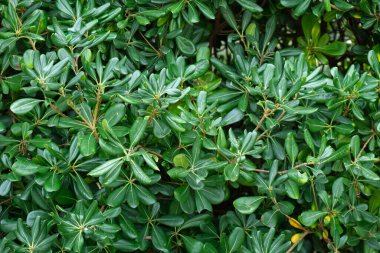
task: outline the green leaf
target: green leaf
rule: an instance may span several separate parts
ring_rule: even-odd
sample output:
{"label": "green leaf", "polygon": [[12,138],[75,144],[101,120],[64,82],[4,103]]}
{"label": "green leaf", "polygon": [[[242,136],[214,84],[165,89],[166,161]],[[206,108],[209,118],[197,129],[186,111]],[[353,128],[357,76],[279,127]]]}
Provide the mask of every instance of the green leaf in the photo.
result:
{"label": "green leaf", "polygon": [[224,173],[226,180],[231,180],[229,181],[235,182],[239,177],[240,172],[240,168],[239,164],[228,164],[224,169]]}
{"label": "green leaf", "polygon": [[112,207],[117,207],[121,205],[125,199],[126,198],[127,188],[124,186],[118,188],[117,189],[112,191],[108,196],[107,201],[107,205],[111,206]]}
{"label": "green leaf", "polygon": [[344,191],[344,189],[343,178],[341,177],[337,179],[336,179],[333,184],[332,189],[332,193],[334,198],[338,198],[337,199],[341,197]]}
{"label": "green leaf", "polygon": [[229,8],[227,4],[226,6],[222,6],[220,9],[223,16],[226,22],[236,31],[238,31],[238,28],[236,20],[234,15],[230,8]]}
{"label": "green leaf", "polygon": [[238,122],[244,118],[244,113],[239,109],[235,108],[226,115],[222,120],[222,124],[223,126],[230,125],[234,123]]}
{"label": "green leaf", "polygon": [[307,145],[312,151],[314,154],[315,152],[315,150],[314,141],[308,129],[305,129],[304,132],[304,138]]}
{"label": "green leaf", "polygon": [[305,173],[301,173],[299,170],[295,169],[292,169],[288,170],[287,174],[289,177],[289,178],[298,183],[302,185],[303,185],[308,182],[308,175]]}
{"label": "green leaf", "polygon": [[295,163],[299,150],[296,141],[292,132],[289,132],[285,140],[285,148],[288,155],[291,161],[293,167]]}
{"label": "green leaf", "polygon": [[129,163],[131,168],[134,175],[138,181],[144,184],[148,184],[151,183],[151,179],[133,159],[131,159]]}
{"label": "green leaf", "polygon": [[75,16],[74,12],[69,3],[65,0],[58,0],[57,3],[57,8],[65,14],[69,16],[70,17],[75,17]]}
{"label": "green leaf", "polygon": [[305,211],[301,213],[301,214],[298,218],[298,219],[303,225],[308,226],[308,227],[314,225],[312,224],[316,223],[319,218],[321,218],[327,214],[328,214],[327,212],[323,211]]}
{"label": "green leaf", "polygon": [[181,36],[177,36],[176,39],[176,43],[180,51],[184,54],[189,56],[194,54],[196,50],[196,49],[194,45],[191,40],[188,39]]}
{"label": "green leaf", "polygon": [[121,119],[123,119],[126,113],[126,109],[124,105],[122,104],[115,104],[109,108],[106,112],[104,116],[104,119],[106,119],[108,123],[108,125],[112,127],[113,126],[120,122]]}
{"label": "green leaf", "polygon": [[262,7],[258,5],[252,1],[246,0],[237,0],[238,3],[244,8],[252,12],[261,12],[263,11]]}
{"label": "green leaf", "polygon": [[228,241],[229,248],[228,252],[235,252],[240,248],[243,243],[245,238],[245,234],[243,229],[240,227],[235,227],[229,236]]}
{"label": "green leaf", "polygon": [[261,216],[261,222],[265,225],[269,227],[275,227],[277,225],[279,218],[279,211],[275,210],[271,210],[266,212]]}
{"label": "green leaf", "polygon": [[351,139],[350,144],[350,148],[354,158],[356,158],[357,157],[359,153],[361,148],[360,145],[360,137],[358,135],[354,135]]}
{"label": "green leaf", "polygon": [[200,253],[203,247],[203,243],[193,238],[188,236],[182,235],[182,239],[185,245],[186,251],[190,253]]}
{"label": "green leaf", "polygon": [[12,183],[11,182],[10,180],[7,180],[3,181],[0,185],[0,196],[5,196],[10,192]]}
{"label": "green leaf", "polygon": [[377,56],[374,50],[370,50],[368,54],[368,61],[372,69],[376,73],[377,77],[380,77],[380,64]]}
{"label": "green leaf", "polygon": [[176,167],[181,167],[187,169],[190,165],[189,160],[185,154],[178,154],[173,158],[173,162]]}
{"label": "green leaf", "polygon": [[173,215],[164,215],[166,216],[162,216],[156,220],[161,224],[172,227],[176,227],[180,226],[184,223],[184,219],[182,217]]}
{"label": "green leaf", "polygon": [[333,151],[331,155],[321,160],[320,162],[323,163],[333,162],[341,159],[349,155],[350,151],[350,145],[345,145],[335,151]]}
{"label": "green leaf", "polygon": [[136,145],[139,142],[143,135],[148,124],[149,117],[146,117],[142,118],[140,117],[136,119],[131,128],[129,133],[130,139],[130,147],[132,147]]}
{"label": "green leaf", "polygon": [[163,120],[155,119],[153,125],[153,132],[156,137],[161,139],[170,134],[171,130],[170,128]]}
{"label": "green leaf", "polygon": [[330,12],[331,10],[331,5],[330,0],[325,0],[323,1],[324,5],[324,6],[327,12]]}
{"label": "green leaf", "polygon": [[90,133],[85,135],[81,138],[80,139],[79,149],[81,154],[86,157],[92,155],[96,153],[97,146],[97,142],[95,137],[93,133],[92,132]]}
{"label": "green leaf", "polygon": [[362,174],[366,179],[371,180],[376,180],[376,181],[380,180],[380,178],[376,173],[369,169],[364,167],[365,166],[360,166],[360,170]]}
{"label": "green leaf", "polygon": [[266,197],[264,196],[257,196],[253,197],[241,197],[237,199],[233,202],[234,207],[241,213],[244,214],[251,214],[259,207],[261,203]]}
{"label": "green leaf", "polygon": [[107,173],[114,170],[123,164],[123,162],[122,158],[117,158],[108,161],[97,167],[89,172],[88,175],[96,177],[98,177]]}
{"label": "green leaf", "polygon": [[18,140],[11,138],[8,137],[3,135],[0,135],[0,147],[3,146],[7,146],[11,144],[17,143],[18,141]]}
{"label": "green leaf", "polygon": [[112,244],[116,249],[121,251],[122,252],[134,252],[138,250],[139,248],[139,246],[137,242],[133,241],[129,241],[122,239],[120,239]]}
{"label": "green leaf", "polygon": [[183,7],[184,7],[185,1],[181,0],[182,1],[179,1],[170,6],[169,10],[174,14],[177,14],[182,11]]}
{"label": "green leaf", "polygon": [[197,101],[197,106],[198,104],[197,111],[200,116],[201,115],[202,115],[206,107],[206,104],[207,92],[203,91],[201,91],[198,96]]}
{"label": "green leaf", "polygon": [[40,100],[32,98],[22,98],[24,99],[19,99],[12,103],[10,107],[10,110],[14,113],[18,115],[22,115],[27,113],[31,111],[36,105],[42,101],[43,100]]}
{"label": "green leaf", "polygon": [[139,15],[138,15],[135,17],[137,22],[138,22],[138,24],[145,26],[149,24],[150,23],[149,19],[146,18],[146,17]]}
{"label": "green leaf", "polygon": [[89,186],[79,174],[75,175],[70,174],[72,177],[75,183],[75,185],[74,185],[77,190],[84,198],[88,200],[92,200],[93,198],[93,194]]}
{"label": "green leaf", "polygon": [[194,0],[195,4],[197,5],[199,9],[203,14],[204,15],[208,18],[211,19],[215,19],[215,16],[212,10],[205,4],[202,1],[198,0]]}
{"label": "green leaf", "polygon": [[18,157],[16,162],[12,165],[12,170],[17,174],[21,176],[27,176],[35,174],[37,172],[38,172],[39,165],[36,164],[32,162],[32,161],[22,157]]}
{"label": "green leaf", "polygon": [[310,4],[311,0],[304,0],[306,1],[301,1],[301,4],[300,4],[295,8],[293,13],[295,14],[293,15],[297,17],[303,15],[306,11]]}
{"label": "green leaf", "polygon": [[153,225],[152,228],[152,241],[155,248],[161,251],[168,252],[167,245],[167,237],[163,229],[162,229],[158,226]]}
{"label": "green leaf", "polygon": [[291,180],[289,180],[285,182],[285,188],[286,192],[290,198],[295,199],[299,199],[300,195],[299,191],[299,187],[298,184]]}
{"label": "green leaf", "polygon": [[316,49],[324,54],[331,56],[339,56],[343,55],[346,51],[347,47],[345,43],[343,42],[338,41],[334,41],[334,42],[324,46],[320,46]]}
{"label": "green leaf", "polygon": [[53,173],[50,173],[50,174],[44,183],[44,187],[47,192],[53,192],[57,191],[61,188],[62,184],[61,178],[59,176],[57,172],[53,171]]}

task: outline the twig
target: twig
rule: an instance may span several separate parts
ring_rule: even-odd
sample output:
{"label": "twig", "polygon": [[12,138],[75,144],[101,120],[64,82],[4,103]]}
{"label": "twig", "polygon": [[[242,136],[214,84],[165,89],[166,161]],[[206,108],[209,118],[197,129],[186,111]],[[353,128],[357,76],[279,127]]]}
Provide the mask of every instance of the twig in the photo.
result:
{"label": "twig", "polygon": [[232,162],[229,158],[222,153],[219,149],[216,149],[217,153],[221,155],[221,157],[222,155],[224,159],[226,159],[230,164]]}
{"label": "twig", "polygon": [[99,136],[96,130],[96,127],[92,125],[92,123],[87,121],[75,107],[74,103],[72,101],[68,101],[68,99],[66,102],[71,109],[81,118],[84,123],[93,133],[97,141],[99,140]]}
{"label": "twig", "polygon": [[135,147],[137,148],[135,149],[141,148],[146,151],[159,157],[159,158],[163,158],[164,157],[160,154],[152,150],[147,148],[140,145],[139,145]]}
{"label": "twig", "polygon": [[99,141],[99,136],[96,130],[96,124],[98,120],[98,115],[100,107],[101,101],[102,103],[101,90],[101,85],[102,85],[101,83],[97,85],[96,98],[96,104],[94,109],[93,118],[91,125],[91,128],[97,141]]}
{"label": "twig", "polygon": [[[297,169],[304,166],[309,165],[315,164],[311,162],[308,163],[304,163],[297,165],[291,168],[293,169]],[[252,169],[254,170],[250,170],[250,171],[262,173],[270,173],[270,171],[269,170],[259,169]],[[280,175],[285,174],[290,170],[285,170],[281,171],[278,171],[277,174]]]}
{"label": "twig", "polygon": [[255,129],[253,130],[256,131],[260,128],[264,121],[270,113],[272,111],[270,110],[265,110],[264,114],[263,115],[257,125]]}
{"label": "twig", "polygon": [[[265,134],[266,134],[270,131],[268,129],[266,130],[262,133],[260,135],[257,139],[256,141],[257,141],[263,138]],[[278,122],[285,116],[286,112],[287,111],[283,110],[279,117],[277,118],[279,119],[276,119]]]}
{"label": "twig", "polygon": [[146,38],[139,30],[139,33],[148,45],[155,51],[158,56],[159,57],[161,57],[162,56],[161,52],[158,51]]}
{"label": "twig", "polygon": [[1,205],[12,200],[14,198],[12,197],[10,198],[9,198],[0,202],[0,206]]}
{"label": "twig", "polygon": [[373,131],[373,133],[371,135],[364,144],[360,151],[355,159],[355,162],[359,159],[363,152],[366,147],[374,136],[376,136],[376,132]]}
{"label": "twig", "polygon": [[163,158],[164,157],[160,154],[154,151],[144,147],[142,147],[144,150],[159,157],[159,158]]}
{"label": "twig", "polygon": [[34,41],[30,38],[28,38],[29,43],[32,47],[34,51],[38,51],[37,50],[35,46],[35,42],[32,42]]}
{"label": "twig", "polygon": [[268,130],[265,130],[262,134],[261,133],[259,137],[258,137],[256,141],[259,141],[267,132],[268,134]]}
{"label": "twig", "polygon": [[305,166],[315,164],[312,162],[308,162],[300,164],[299,164],[293,167],[292,169],[297,169]]}
{"label": "twig", "polygon": [[51,103],[49,103],[49,106],[58,114],[63,117],[67,117],[67,115],[66,115],[59,110],[56,106]]}
{"label": "twig", "polygon": [[287,252],[286,250],[286,253],[290,253],[293,252],[293,251],[302,240],[309,234],[311,233],[309,231],[305,231],[301,236],[292,246]]}
{"label": "twig", "polygon": [[284,109],[277,120],[278,122],[285,116],[286,112]]}
{"label": "twig", "polygon": [[[270,171],[268,170],[258,169],[254,169],[250,171],[261,173],[270,173]],[[277,174],[280,175],[285,174],[289,171],[287,170],[283,170],[285,171],[278,171]]]}

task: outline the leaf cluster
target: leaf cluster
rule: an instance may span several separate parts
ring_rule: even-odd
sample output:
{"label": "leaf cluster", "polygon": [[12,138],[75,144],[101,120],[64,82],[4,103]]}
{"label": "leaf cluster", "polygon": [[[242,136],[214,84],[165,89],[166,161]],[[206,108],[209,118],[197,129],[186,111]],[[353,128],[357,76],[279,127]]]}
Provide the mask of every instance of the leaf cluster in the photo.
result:
{"label": "leaf cluster", "polygon": [[305,0],[119,0],[109,1],[87,0],[8,0],[0,3],[0,252],[189,252],[193,253],[232,252],[359,252],[372,253],[380,251],[380,180],[379,173],[380,123],[379,100],[380,65],[379,29],[380,5],[379,1]]}

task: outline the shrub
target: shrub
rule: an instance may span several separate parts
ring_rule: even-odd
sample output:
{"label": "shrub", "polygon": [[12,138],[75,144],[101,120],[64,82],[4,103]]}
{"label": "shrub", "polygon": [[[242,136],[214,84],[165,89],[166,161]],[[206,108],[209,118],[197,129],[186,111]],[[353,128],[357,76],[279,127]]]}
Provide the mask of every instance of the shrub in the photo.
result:
{"label": "shrub", "polygon": [[244,0],[120,0],[110,1],[90,0],[24,1],[1,1],[0,60],[0,151],[0,252],[190,252],[194,253],[231,252],[376,252],[380,250],[379,237],[380,179],[378,175],[380,117],[379,108],[380,48],[376,44],[379,38],[379,2],[367,0],[280,0],[256,1]]}

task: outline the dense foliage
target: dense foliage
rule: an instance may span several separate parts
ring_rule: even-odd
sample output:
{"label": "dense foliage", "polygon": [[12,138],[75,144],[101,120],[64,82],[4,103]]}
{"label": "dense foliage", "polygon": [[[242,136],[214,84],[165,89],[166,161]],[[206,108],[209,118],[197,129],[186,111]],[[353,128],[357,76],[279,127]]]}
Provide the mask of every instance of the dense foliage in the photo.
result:
{"label": "dense foliage", "polygon": [[297,252],[380,252],[380,179],[379,175],[380,119],[379,101],[380,59],[379,35],[380,5],[379,0],[173,0],[0,0],[0,153],[0,252],[180,252],[203,253],[221,252],[266,253]]}

